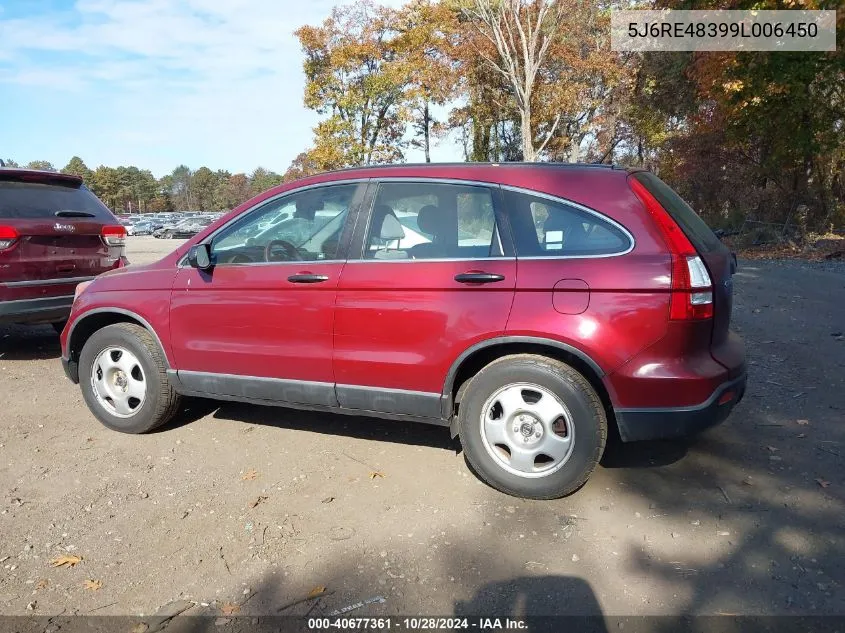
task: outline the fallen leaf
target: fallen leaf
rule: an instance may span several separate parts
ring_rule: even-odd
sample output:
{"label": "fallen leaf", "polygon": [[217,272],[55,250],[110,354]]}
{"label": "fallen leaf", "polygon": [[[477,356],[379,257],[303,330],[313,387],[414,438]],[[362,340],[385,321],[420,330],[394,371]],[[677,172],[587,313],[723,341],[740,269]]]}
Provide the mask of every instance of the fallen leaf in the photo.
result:
{"label": "fallen leaf", "polygon": [[742,483],[746,485],[751,486],[753,485],[753,482],[752,477],[748,476],[749,477],[744,478],[742,482]]}
{"label": "fallen leaf", "polygon": [[266,496],[260,495],[262,496],[259,496],[253,501],[249,504],[250,508],[254,508],[256,507],[264,501],[265,501],[269,498]]}
{"label": "fallen leaf", "polygon": [[806,434],[805,433],[801,433],[797,435],[797,438],[801,439],[806,438]]}
{"label": "fallen leaf", "polygon": [[38,581],[39,582],[35,585],[35,589],[38,590],[45,589],[49,585],[49,581],[46,579],[42,579]]}
{"label": "fallen leaf", "polygon": [[327,592],[327,588],[324,586],[316,586],[307,594],[307,599],[312,599],[320,596]]}
{"label": "fallen leaf", "polygon": [[50,562],[53,567],[61,567],[72,568],[83,560],[83,557],[75,555],[64,555],[56,558],[51,561]]}
{"label": "fallen leaf", "polygon": [[771,446],[767,446],[766,448],[771,452],[773,453],[778,451],[779,449],[775,447]]}
{"label": "fallen leaf", "polygon": [[130,633],[146,633],[149,627],[145,622],[140,622],[134,626],[130,629]]}
{"label": "fallen leaf", "polygon": [[815,479],[815,480],[821,488],[828,488],[831,484],[829,481],[819,478]]}
{"label": "fallen leaf", "polygon": [[255,480],[258,476],[258,472],[254,469],[248,469],[242,476],[242,480],[246,481],[250,481]]}
{"label": "fallen leaf", "polygon": [[380,478],[384,478],[385,476],[383,472],[379,471],[373,471],[369,473],[369,478],[371,479]]}
{"label": "fallen leaf", "polygon": [[102,588],[102,583],[100,580],[88,579],[83,582],[84,588],[89,590],[96,591]]}
{"label": "fallen leaf", "polygon": [[222,605],[221,610],[222,614],[228,616],[234,615],[240,612],[241,606],[237,604],[231,603],[226,603]]}
{"label": "fallen leaf", "polygon": [[327,504],[333,502],[331,501],[335,500],[335,497],[331,496],[326,498],[325,498],[321,501],[323,504]]}
{"label": "fallen leaf", "polygon": [[810,423],[809,420],[805,419],[798,419],[797,422],[798,425],[802,425],[802,426],[811,424]]}

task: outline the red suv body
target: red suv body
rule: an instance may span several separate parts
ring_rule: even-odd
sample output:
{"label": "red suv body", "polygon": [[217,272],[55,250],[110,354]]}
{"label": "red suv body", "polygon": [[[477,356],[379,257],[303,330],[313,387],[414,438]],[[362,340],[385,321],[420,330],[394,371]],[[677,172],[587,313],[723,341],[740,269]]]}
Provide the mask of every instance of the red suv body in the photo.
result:
{"label": "red suv body", "polygon": [[746,378],[744,344],[729,328],[735,258],[684,201],[651,173],[606,167],[545,164],[436,164],[364,168],[328,173],[279,186],[243,204],[159,262],[103,274],[80,292],[61,340],[66,374],[81,385],[90,408],[106,426],[128,432],[142,432],[167,421],[182,394],[428,422],[450,426],[476,471],[496,488],[521,496],[548,498],[570,493],[584,482],[603,451],[608,426],[616,424],[623,441],[687,435],[722,421],[744,394]]}
{"label": "red suv body", "polygon": [[125,264],[124,249],[125,230],[113,215],[82,183],[80,178],[59,173],[0,167],[0,322],[40,323],[50,322],[62,325],[69,315],[76,286],[103,272],[121,267]]}

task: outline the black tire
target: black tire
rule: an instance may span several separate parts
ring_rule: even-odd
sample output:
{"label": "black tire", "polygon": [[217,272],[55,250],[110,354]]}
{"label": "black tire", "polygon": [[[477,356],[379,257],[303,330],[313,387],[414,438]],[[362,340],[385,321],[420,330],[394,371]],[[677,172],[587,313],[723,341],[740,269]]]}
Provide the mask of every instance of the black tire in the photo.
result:
{"label": "black tire", "polygon": [[[84,345],[79,360],[79,381],[84,399],[90,410],[107,428],[124,433],[137,434],[148,432],[166,423],[176,414],[180,404],[180,397],[169,382],[166,372],[167,366],[162,352],[150,332],[139,325],[128,323],[121,323],[107,326],[95,332]],[[94,392],[91,379],[94,361],[108,346],[121,346],[136,356],[141,367],[146,385],[146,396],[137,411],[127,418],[112,415],[100,402]]]}
{"label": "black tire", "polygon": [[[606,442],[608,427],[604,406],[595,390],[583,375],[565,363],[540,355],[520,354],[500,358],[486,366],[469,381],[458,409],[460,438],[468,465],[483,481],[500,491],[518,497],[536,499],[553,499],[566,496],[576,491],[586,482],[601,458]],[[512,473],[499,463],[486,448],[482,433],[482,411],[487,401],[498,390],[513,383],[529,383],[542,387],[558,398],[569,411],[574,429],[571,451],[559,469],[546,475],[535,477],[528,477]]]}

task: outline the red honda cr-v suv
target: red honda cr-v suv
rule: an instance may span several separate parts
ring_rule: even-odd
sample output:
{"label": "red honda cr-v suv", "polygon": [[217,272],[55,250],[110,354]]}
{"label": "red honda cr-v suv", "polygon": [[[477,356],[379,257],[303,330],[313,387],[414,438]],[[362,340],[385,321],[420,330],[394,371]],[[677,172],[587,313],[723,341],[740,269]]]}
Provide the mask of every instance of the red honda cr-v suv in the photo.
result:
{"label": "red honda cr-v suv", "polygon": [[170,419],[183,394],[447,425],[461,439],[469,465],[489,484],[510,494],[547,499],[569,494],[584,483],[601,457],[610,424],[628,441],[688,434],[722,421],[745,392],[744,345],[729,329],[734,258],[704,223],[671,189],[649,172],[605,167],[546,164],[462,164],[363,168],[324,174],[279,186],[247,202],[157,263],[110,272],[80,287],[69,322],[62,334],[63,364],[70,379],[79,383],[90,410],[109,428],[130,433],[147,432]]}
{"label": "red honda cr-v suv", "polygon": [[69,315],[76,285],[102,272],[121,267],[125,264],[124,247],[126,232],[109,210],[82,183],[79,177],[51,172],[0,167],[0,323],[53,323],[60,331]]}

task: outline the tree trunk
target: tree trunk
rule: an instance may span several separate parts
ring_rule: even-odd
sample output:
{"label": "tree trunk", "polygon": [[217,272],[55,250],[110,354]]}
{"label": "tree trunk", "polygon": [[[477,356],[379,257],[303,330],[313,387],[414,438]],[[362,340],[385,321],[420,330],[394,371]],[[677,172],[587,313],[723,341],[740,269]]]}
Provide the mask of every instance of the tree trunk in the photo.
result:
{"label": "tree trunk", "polygon": [[430,152],[430,119],[429,104],[426,100],[424,107],[424,111],[423,115],[424,119],[424,141],[425,163],[431,163]]}
{"label": "tree trunk", "polygon": [[526,162],[535,162],[537,159],[533,142],[533,137],[531,129],[531,112],[530,105],[526,104],[520,111],[521,119],[521,129],[523,153],[523,160]]}

